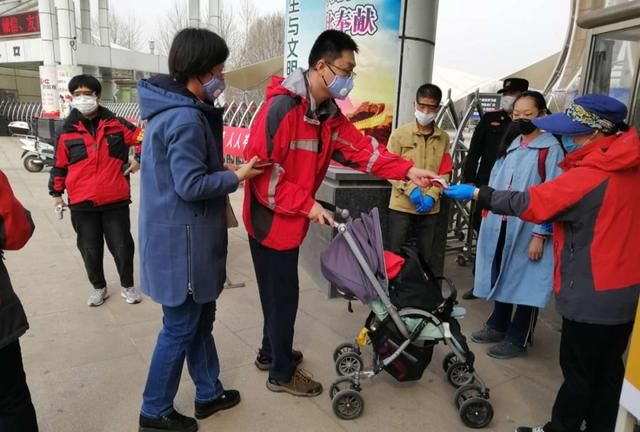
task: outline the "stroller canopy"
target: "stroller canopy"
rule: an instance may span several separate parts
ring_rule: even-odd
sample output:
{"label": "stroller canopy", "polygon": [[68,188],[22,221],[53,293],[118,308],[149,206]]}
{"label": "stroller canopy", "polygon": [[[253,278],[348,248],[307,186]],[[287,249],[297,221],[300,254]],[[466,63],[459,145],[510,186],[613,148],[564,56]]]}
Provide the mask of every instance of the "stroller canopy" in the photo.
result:
{"label": "stroller canopy", "polygon": [[[387,283],[387,278],[385,266],[383,242],[378,209],[374,208],[369,214],[362,213],[360,218],[347,224],[346,231],[335,237],[328,247],[321,255],[321,270],[325,278],[344,294],[354,296],[365,304],[379,297],[373,284],[366,275],[356,257],[356,253],[360,253],[381,287],[386,291]],[[358,251],[353,251],[344,236],[352,237]]]}

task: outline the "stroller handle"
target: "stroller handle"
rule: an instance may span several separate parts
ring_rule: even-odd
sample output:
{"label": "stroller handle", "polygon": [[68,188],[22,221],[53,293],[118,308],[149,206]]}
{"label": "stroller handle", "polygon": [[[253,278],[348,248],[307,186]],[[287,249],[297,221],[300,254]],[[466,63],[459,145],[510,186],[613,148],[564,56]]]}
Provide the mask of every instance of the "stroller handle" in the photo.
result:
{"label": "stroller handle", "polygon": [[334,204],[329,203],[325,201],[320,200],[316,201],[326,209],[332,212],[338,217],[339,217],[344,220],[348,220],[350,218],[350,214],[349,210],[340,208]]}

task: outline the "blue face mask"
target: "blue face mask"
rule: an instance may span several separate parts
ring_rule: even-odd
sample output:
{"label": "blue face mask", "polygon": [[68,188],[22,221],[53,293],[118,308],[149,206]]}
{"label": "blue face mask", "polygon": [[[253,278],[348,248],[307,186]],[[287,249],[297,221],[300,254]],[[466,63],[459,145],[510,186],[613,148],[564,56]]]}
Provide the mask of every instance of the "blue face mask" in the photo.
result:
{"label": "blue face mask", "polygon": [[336,75],[334,79],[330,84],[326,86],[333,98],[343,100],[346,98],[353,88],[353,78],[351,77]]}
{"label": "blue face mask", "polygon": [[578,148],[578,144],[575,141],[573,136],[562,136],[562,142],[564,149],[568,152],[566,153],[570,153],[572,152]]}
{"label": "blue face mask", "polygon": [[210,102],[214,102],[220,95],[224,91],[226,86],[224,79],[218,77],[214,75],[212,79],[207,82],[202,84],[207,98]]}

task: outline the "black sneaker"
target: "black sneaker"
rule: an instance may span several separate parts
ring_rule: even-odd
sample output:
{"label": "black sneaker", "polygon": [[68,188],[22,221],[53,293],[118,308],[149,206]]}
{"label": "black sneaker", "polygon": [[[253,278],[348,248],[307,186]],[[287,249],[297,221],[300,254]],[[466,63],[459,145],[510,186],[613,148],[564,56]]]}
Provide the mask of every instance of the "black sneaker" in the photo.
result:
{"label": "black sneaker", "polygon": [[235,390],[225,390],[223,394],[218,398],[210,402],[205,403],[195,402],[195,417],[200,420],[204,419],[214,414],[219,411],[229,409],[239,404],[241,400],[239,391]]}
{"label": "black sneaker", "polygon": [[[262,350],[258,350],[258,355],[254,363],[257,368],[262,371],[268,371],[271,366],[271,358],[264,356]],[[292,350],[292,355],[294,367],[297,367],[303,360],[303,353],[297,350]]]}
{"label": "black sneaker", "polygon": [[170,414],[156,418],[147,417],[141,414],[139,418],[139,432],[194,432],[198,431],[198,425],[195,419],[184,416],[176,411],[174,409]]}
{"label": "black sneaker", "polygon": [[479,344],[486,344],[499,343],[503,341],[505,337],[506,333],[495,330],[485,325],[482,330],[472,333],[471,338],[472,341]]}
{"label": "black sneaker", "polygon": [[473,292],[474,291],[473,288],[469,290],[462,295],[462,299],[467,300],[473,300],[479,298],[475,296]]}

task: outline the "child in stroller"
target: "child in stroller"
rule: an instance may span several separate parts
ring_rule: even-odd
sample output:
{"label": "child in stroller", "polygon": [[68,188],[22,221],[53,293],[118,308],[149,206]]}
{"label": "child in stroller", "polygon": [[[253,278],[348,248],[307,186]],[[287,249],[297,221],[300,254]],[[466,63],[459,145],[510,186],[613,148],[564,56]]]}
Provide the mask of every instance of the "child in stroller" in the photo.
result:
{"label": "child in stroller", "polygon": [[[457,390],[454,399],[462,420],[467,427],[482,428],[488,425],[493,417],[493,410],[489,400],[489,391],[474,369],[474,358],[461,331],[457,318],[464,316],[464,309],[457,307],[455,285],[446,278],[436,277],[412,249],[404,248],[400,256],[384,251],[378,211],[375,207],[369,214],[362,213],[359,219],[336,225],[338,234],[321,256],[321,267],[324,276],[348,299],[357,299],[368,305],[372,310],[355,343],[346,343],[335,348],[334,359],[339,377],[332,385],[330,391],[334,413],[342,419],[356,419],[365,409],[359,380],[373,377],[384,370],[400,381],[419,380],[431,360],[434,346],[441,341],[452,350],[442,361],[448,380]],[[374,358],[372,370],[365,370],[360,348],[369,343],[373,346]],[[443,298],[440,282],[449,287],[449,297]],[[337,209],[336,213],[348,217],[348,211]]]}

